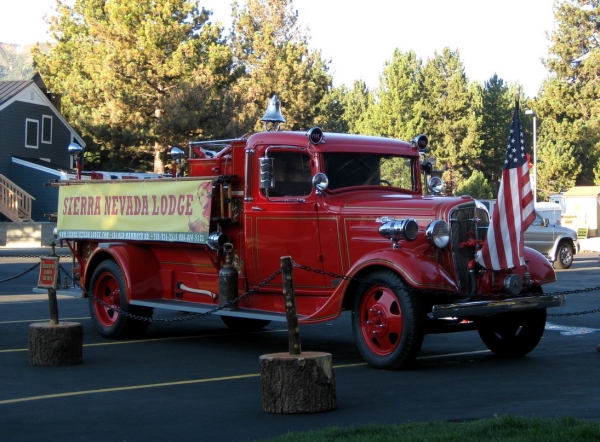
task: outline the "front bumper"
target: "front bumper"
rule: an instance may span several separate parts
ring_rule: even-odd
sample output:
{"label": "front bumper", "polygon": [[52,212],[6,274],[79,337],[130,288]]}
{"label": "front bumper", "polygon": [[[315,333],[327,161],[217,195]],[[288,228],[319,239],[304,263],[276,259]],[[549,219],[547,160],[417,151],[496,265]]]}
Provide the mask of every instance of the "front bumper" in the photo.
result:
{"label": "front bumper", "polygon": [[452,317],[461,318],[465,317],[489,315],[519,311],[556,307],[564,305],[566,301],[566,295],[540,295],[536,296],[506,299],[497,301],[480,301],[450,304],[434,305],[430,316],[435,319]]}

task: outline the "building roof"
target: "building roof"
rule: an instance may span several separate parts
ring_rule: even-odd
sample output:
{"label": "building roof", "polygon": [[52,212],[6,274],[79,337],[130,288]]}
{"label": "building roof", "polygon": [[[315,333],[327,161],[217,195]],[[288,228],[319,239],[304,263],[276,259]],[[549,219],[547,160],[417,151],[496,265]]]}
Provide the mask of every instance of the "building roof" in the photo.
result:
{"label": "building roof", "polygon": [[0,105],[10,100],[34,82],[30,80],[31,81],[0,81]]}
{"label": "building roof", "polygon": [[577,186],[572,188],[562,195],[566,197],[573,196],[592,196],[596,197],[596,196],[600,195],[600,186]]}
{"label": "building roof", "polygon": [[26,100],[28,102],[48,107],[66,127],[70,130],[74,137],[81,146],[85,146],[85,142],[81,137],[68,123],[57,108],[52,103],[45,92],[40,87],[45,89],[45,85],[41,79],[34,77],[34,80],[20,81],[0,81],[0,111],[9,106],[15,101],[23,101],[23,94],[29,94],[31,90],[31,100]]}

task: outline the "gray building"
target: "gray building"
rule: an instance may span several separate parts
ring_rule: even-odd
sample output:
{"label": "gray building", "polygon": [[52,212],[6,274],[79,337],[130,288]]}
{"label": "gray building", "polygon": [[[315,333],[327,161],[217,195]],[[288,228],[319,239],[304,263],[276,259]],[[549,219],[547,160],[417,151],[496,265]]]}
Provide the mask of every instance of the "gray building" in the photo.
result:
{"label": "gray building", "polygon": [[45,215],[57,212],[58,194],[57,188],[46,185],[52,180],[65,178],[65,174],[73,169],[73,158],[68,154],[67,147],[72,142],[85,146],[83,139],[79,136],[60,113],[60,99],[47,93],[46,86],[37,74],[32,81],[0,81],[0,220],[17,222],[26,221],[42,222],[47,220]]}

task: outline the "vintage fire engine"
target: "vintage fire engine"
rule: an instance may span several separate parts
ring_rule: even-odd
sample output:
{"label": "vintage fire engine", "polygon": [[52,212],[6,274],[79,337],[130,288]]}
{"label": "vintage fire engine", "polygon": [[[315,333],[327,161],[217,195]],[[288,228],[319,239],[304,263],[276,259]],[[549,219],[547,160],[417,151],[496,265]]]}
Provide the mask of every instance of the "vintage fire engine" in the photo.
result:
{"label": "vintage fire engine", "polygon": [[[228,327],[240,330],[260,330],[272,321],[286,321],[281,275],[272,276],[280,268],[281,256],[290,256],[295,264],[293,278],[300,325],[337,319],[345,310],[351,312],[354,337],[361,354],[370,365],[384,370],[408,367],[418,356],[425,334],[476,329],[487,347],[499,356],[522,356],[533,350],[543,336],[547,308],[564,304],[563,295],[543,295],[542,285],[555,281],[555,273],[547,259],[533,249],[526,249],[526,266],[495,272],[478,267],[474,258],[486,235],[489,216],[484,206],[470,197],[435,196],[439,180],[434,177],[424,186],[422,158],[429,140],[422,134],[410,142],[384,138],[323,132],[319,127],[303,132],[277,131],[283,119],[274,96],[263,119],[266,131],[223,142],[191,142],[187,167],[189,176],[147,180],[59,181],[58,237],[66,241],[76,259],[83,296],[88,297],[92,321],[100,334],[112,339],[146,331],[155,308],[195,313],[214,311]],[[173,148],[174,158],[180,158],[184,151]]]}

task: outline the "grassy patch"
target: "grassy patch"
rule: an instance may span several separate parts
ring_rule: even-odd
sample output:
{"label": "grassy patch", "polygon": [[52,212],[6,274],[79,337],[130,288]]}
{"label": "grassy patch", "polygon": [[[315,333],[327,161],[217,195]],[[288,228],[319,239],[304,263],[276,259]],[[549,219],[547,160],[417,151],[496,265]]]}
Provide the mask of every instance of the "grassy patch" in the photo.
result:
{"label": "grassy patch", "polygon": [[553,419],[529,418],[508,416],[489,419],[485,419],[466,422],[439,422],[417,423],[398,425],[365,425],[353,427],[332,427],[317,431],[298,433],[291,433],[268,440],[272,442],[355,442],[361,441],[378,442],[455,442],[463,441],[476,442],[553,442],[582,441],[600,441],[600,422],[579,420],[569,417]]}

